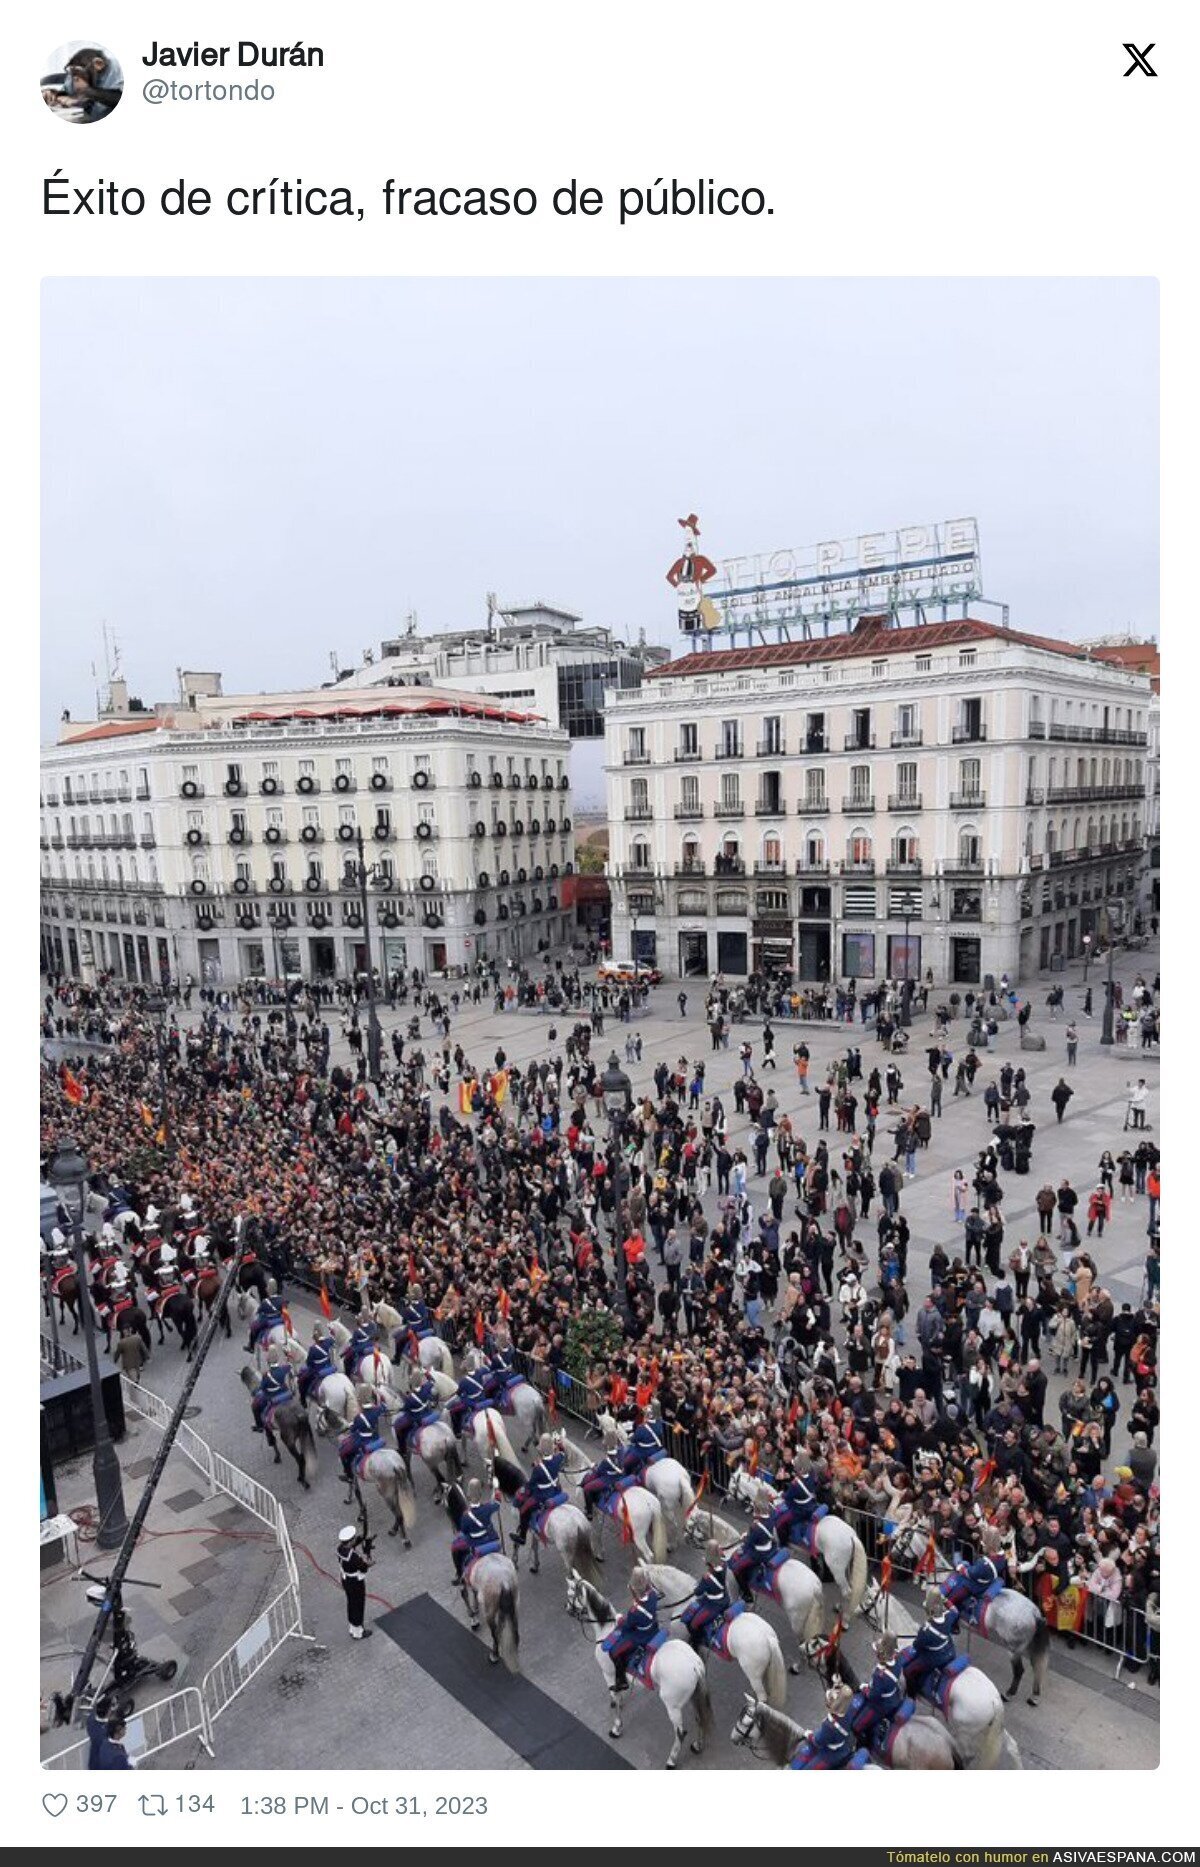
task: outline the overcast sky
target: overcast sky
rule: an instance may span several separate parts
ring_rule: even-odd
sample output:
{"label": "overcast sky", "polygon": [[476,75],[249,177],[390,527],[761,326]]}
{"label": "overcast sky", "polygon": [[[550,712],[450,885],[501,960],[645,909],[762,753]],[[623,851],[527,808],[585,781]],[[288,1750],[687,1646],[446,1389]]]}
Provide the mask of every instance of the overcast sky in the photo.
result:
{"label": "overcast sky", "polygon": [[1013,626],[1066,636],[1158,629],[1157,294],[1152,281],[89,280],[48,281],[43,316],[43,734],[52,738],[61,709],[91,715],[104,621],[116,632],[131,689],[147,702],[174,697],[177,666],[221,669],[229,692],[318,683],[400,627],[414,608],[423,632],[482,624],[489,589],[509,604],[541,597],[632,634],[674,643],[674,602],[663,575],[679,550],[678,515],[700,514],[703,549],[715,559],[964,515],[979,519],[985,594],[1010,603]]}

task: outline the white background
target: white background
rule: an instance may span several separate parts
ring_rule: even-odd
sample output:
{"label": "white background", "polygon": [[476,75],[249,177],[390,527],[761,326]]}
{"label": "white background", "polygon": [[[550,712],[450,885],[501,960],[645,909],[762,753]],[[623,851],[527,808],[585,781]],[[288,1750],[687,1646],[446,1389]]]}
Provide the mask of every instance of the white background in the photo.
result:
{"label": "white background", "polygon": [[[6,20],[7,375],[4,515],[7,522],[8,797],[21,803],[3,958],[17,1038],[3,1083],[19,1207],[13,1293],[21,1367],[6,1484],[18,1523],[33,1488],[32,1213],[35,1115],[27,1090],[34,1008],[36,708],[23,702],[36,678],[38,290],[42,276],[101,274],[1155,274],[1162,290],[1164,606],[1171,621],[1189,617],[1196,419],[1194,191],[1197,30],[1190,10],[1130,4],[790,6],[610,2],[603,10],[532,4],[153,7],[74,0]],[[1158,1776],[810,1777],[756,1773],[578,1780],[514,1772],[487,1785],[498,1817],[486,1828],[440,1823],[426,1844],[495,1846],[509,1835],[599,1841],[643,1854],[647,1843],[967,1845],[1186,1843],[1194,1834],[1195,1680],[1185,1681],[1197,1589],[1179,1552],[1195,1545],[1180,1422],[1195,1393],[1173,1369],[1183,1345],[1167,1325],[1166,1394],[1168,1660]],[[123,1815],[47,1819],[31,1740],[36,1693],[32,1523],[0,1546],[6,1570],[4,1744],[8,1838],[52,1846],[296,1843],[354,1849],[403,1840],[399,1825],[344,1818],[340,1826],[239,1820],[241,1795],[317,1788],[316,1776],[227,1779],[219,1816],[148,1824],[136,1814],[137,1776],[78,1778],[69,1789],[120,1786]],[[354,188],[366,219],[181,219],[43,218],[42,182],[57,166],[82,187],[102,177],[156,192],[181,176],[214,192],[283,177]],[[139,94],[151,41],[185,43],[198,33],[205,44],[301,39],[324,47],[323,70],[201,71],[213,82],[265,77],[277,88],[271,104],[145,103]],[[551,188],[573,176],[606,192],[672,175],[763,187],[775,212],[756,220],[559,220],[547,211]],[[51,47],[84,35],[111,47],[125,67],[126,97],[111,121],[82,129],[55,123],[36,87]],[[533,220],[385,220],[377,186],[389,176],[411,184],[533,185],[545,203]],[[1173,704],[1196,670],[1185,628],[1167,630],[1166,805],[1190,796],[1174,752]],[[1157,79],[1124,78],[1123,41],[1156,42]],[[103,358],[79,357],[80,410],[102,409]],[[1182,941],[1191,901],[1172,883],[1164,925],[1169,950]],[[153,1784],[208,1790],[221,1778],[155,1774]],[[398,1765],[404,1752],[404,1707],[379,1706],[395,1726]],[[84,420],[80,445],[103,446],[103,425]],[[1112,356],[1111,396],[1123,395],[1123,357]],[[320,397],[320,382],[299,381],[296,395]],[[706,415],[697,409],[697,448],[706,446]]]}

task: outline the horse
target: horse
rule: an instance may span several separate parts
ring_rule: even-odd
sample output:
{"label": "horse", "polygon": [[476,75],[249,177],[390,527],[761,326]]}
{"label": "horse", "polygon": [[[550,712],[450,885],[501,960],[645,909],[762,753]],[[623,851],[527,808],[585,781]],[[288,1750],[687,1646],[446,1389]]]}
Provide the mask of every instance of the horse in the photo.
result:
{"label": "horse", "polygon": [[[537,1388],[523,1378],[505,1389],[497,1407],[500,1412],[515,1419],[523,1435],[519,1449],[526,1452],[545,1429],[547,1422],[546,1401]],[[486,1364],[487,1358],[479,1348],[473,1346],[464,1353],[463,1363],[465,1371],[476,1372]]]}
{"label": "horse", "polygon": [[[1006,1586],[988,1605],[984,1628],[975,1628],[981,1637],[1002,1648],[1010,1657],[1012,1670],[1009,1685],[1001,1696],[1010,1702],[1018,1692],[1028,1655],[1032,1671],[1031,1693],[1026,1702],[1032,1707],[1038,1707],[1048,1665],[1051,1631],[1037,1604],[1019,1591]],[[915,1526],[906,1526],[893,1539],[890,1545],[892,1560],[915,1571],[929,1546],[929,1534]],[[876,1627],[881,1624],[876,1617],[882,1610],[881,1592],[876,1582],[863,1604],[863,1612]],[[934,1545],[938,1560],[931,1581],[954,1572]]]}
{"label": "horse", "polygon": [[[435,1369],[451,1377],[454,1371],[452,1354],[447,1344],[439,1336],[431,1335],[418,1340],[416,1361],[420,1367],[428,1371]],[[381,1300],[366,1312],[384,1329],[404,1332],[403,1317],[391,1306]],[[401,1334],[399,1338],[393,1338],[396,1359],[412,1358],[411,1343]]]}
{"label": "horse", "polygon": [[[954,1677],[943,1716],[955,1749],[967,1767],[994,1769],[1000,1767],[1002,1756],[1015,1770],[1022,1767],[1016,1744],[1004,1727],[1003,1701],[993,1681],[978,1667],[971,1665]],[[901,1641],[909,1640],[918,1631],[918,1624],[894,1593],[890,1596],[889,1629]],[[854,1683],[839,1655],[837,1665],[847,1676],[848,1683]]]}
{"label": "horse", "polygon": [[[354,1385],[339,1369],[309,1387],[307,1399],[309,1403],[315,1402],[317,1407],[315,1430],[320,1438],[345,1431],[361,1409]],[[294,1361],[294,1356],[289,1354],[289,1359]]]}
{"label": "horse", "polygon": [[[276,1435],[296,1462],[299,1482],[304,1489],[308,1490],[317,1470],[316,1445],[307,1415],[297,1401],[291,1400],[275,1408],[271,1419],[263,1421],[267,1442],[274,1454],[275,1463],[282,1462]],[[239,1371],[239,1378],[252,1395],[257,1389],[258,1379],[253,1369],[243,1366]]]}
{"label": "horse", "polygon": [[[203,1314],[207,1319],[220,1293],[222,1278],[219,1268],[209,1259],[201,1259],[195,1265],[194,1295]],[[223,1316],[224,1332],[228,1340],[233,1336],[228,1305]]]}
{"label": "horse", "polygon": [[[478,1631],[481,1621],[485,1622],[493,1645],[488,1658],[493,1665],[502,1661],[510,1673],[519,1673],[519,1627],[518,1614],[519,1594],[516,1568],[509,1557],[500,1552],[491,1552],[469,1561],[464,1570],[462,1591],[472,1631]],[[447,1509],[456,1532],[467,1503],[461,1488],[454,1483],[450,1488]]]}
{"label": "horse", "polygon": [[[741,1611],[728,1619],[720,1649],[708,1645],[705,1650],[715,1652],[739,1666],[755,1696],[774,1708],[782,1707],[786,1698],[787,1670],[778,1638],[768,1622],[752,1611]],[[672,1566],[655,1564],[644,1567],[652,1588],[666,1597],[672,1621],[680,1621],[695,1588],[695,1580],[686,1572]]]}
{"label": "horse", "polygon": [[[668,1550],[672,1549],[671,1533],[674,1529],[680,1535],[685,1535],[688,1516],[695,1507],[696,1496],[690,1475],[684,1465],[668,1454],[655,1459],[644,1468],[640,1482],[660,1501],[666,1517],[668,1530]],[[596,1425],[603,1432],[614,1431],[622,1442],[628,1442],[633,1430],[631,1423],[614,1421],[610,1415],[603,1412],[597,1416]]]}
{"label": "horse", "polygon": [[186,1350],[186,1359],[190,1362],[194,1357],[198,1336],[198,1331],[195,1313],[190,1295],[182,1285],[172,1286],[160,1294],[153,1294],[153,1315],[158,1324],[160,1347],[165,1341],[165,1324],[170,1324],[179,1334],[181,1347]]}
{"label": "horse", "polygon": [[[793,1557],[773,1568],[769,1585],[758,1584],[754,1592],[768,1595],[780,1608],[801,1649],[801,1658],[790,1663],[789,1670],[795,1676],[803,1670],[810,1642],[819,1639],[824,1609],[823,1589],[819,1578],[811,1568]],[[717,1540],[728,1553],[740,1540],[740,1533],[734,1526],[707,1510],[695,1510],[687,1520],[686,1539],[702,1549],[710,1538]]]}
{"label": "horse", "polygon": [[[673,1742],[664,1767],[675,1769],[686,1737],[688,1708],[694,1708],[698,1732],[689,1746],[694,1754],[702,1753],[712,1728],[712,1712],[704,1661],[682,1640],[666,1639],[653,1655],[647,1682],[661,1700],[672,1724]],[[618,1617],[611,1603],[579,1573],[572,1573],[567,1580],[567,1611],[577,1622],[597,1628],[595,1656],[608,1688],[613,1721],[608,1735],[617,1740],[623,1735],[621,1696],[615,1689],[616,1668],[601,1643],[616,1628]]]}
{"label": "horse", "polygon": [[[494,1407],[478,1408],[471,1416],[466,1427],[486,1469],[494,1459],[503,1458],[515,1467],[517,1460],[500,1414]],[[436,1369],[427,1371],[439,1402],[452,1400],[457,1395],[458,1385],[453,1378]],[[403,1381],[402,1393],[411,1390],[414,1365],[409,1359],[397,1365]]]}
{"label": "horse", "polygon": [[[57,1267],[52,1269],[51,1281],[45,1291],[44,1306],[47,1319],[51,1317],[51,1306],[55,1300],[59,1305],[59,1325],[64,1325],[68,1309],[73,1321],[73,1334],[78,1334],[80,1326],[79,1301],[79,1284],[76,1271],[69,1258],[65,1258]],[[50,1261],[53,1268],[54,1263],[53,1257]]]}
{"label": "horse", "polygon": [[[871,1575],[865,1548],[854,1529],[842,1519],[830,1513],[822,1517],[815,1526],[815,1553],[820,1558],[839,1591],[845,1611],[850,1615],[858,1612]],[[780,1494],[771,1486],[741,1470],[732,1475],[728,1489],[728,1498],[752,1510],[764,1499],[774,1502]]]}
{"label": "horse", "polygon": [[[931,1716],[916,1712],[896,1728],[886,1756],[887,1767],[894,1770],[957,1769],[963,1767],[963,1761],[946,1726]],[[862,1684],[853,1666],[842,1653],[840,1644],[843,1624],[839,1618],[829,1641],[814,1642],[808,1662],[820,1675],[826,1688],[843,1682],[856,1692]],[[873,1749],[869,1735],[862,1740],[868,1749]]]}
{"label": "horse", "polygon": [[[390,1359],[377,1344],[373,1350],[366,1351],[359,1358],[357,1365],[350,1370],[349,1378],[357,1383],[382,1391],[393,1387],[393,1367]],[[339,1356],[343,1357],[351,1339],[351,1333],[341,1321],[334,1320],[329,1323],[329,1330],[335,1342]]]}
{"label": "horse", "polygon": [[[762,1744],[766,1758],[778,1767],[788,1767],[802,1743],[807,1741],[809,1733],[782,1711],[771,1707],[751,1695],[747,1695],[745,1706],[731,1732],[731,1742],[738,1747],[746,1746],[754,1756],[762,1754],[755,1748],[756,1740]],[[884,1767],[876,1762],[863,1766],[865,1770],[879,1770]],[[907,1767],[940,1767],[911,1765]]]}
{"label": "horse", "polygon": [[[268,1352],[271,1347],[279,1347],[292,1360],[296,1351],[300,1350],[299,1360],[303,1361],[303,1351],[297,1339],[292,1335],[286,1322],[281,1319],[272,1323],[258,1338],[255,1345],[255,1357],[260,1367],[265,1366]],[[247,1312],[239,1298],[239,1311],[252,1318],[257,1312],[260,1304],[257,1300]]]}
{"label": "horse", "polygon": [[[402,1454],[411,1482],[412,1470],[412,1455],[415,1451],[435,1480],[435,1502],[443,1501],[451,1483],[459,1481],[463,1474],[463,1459],[451,1425],[438,1413],[408,1435]],[[386,1403],[395,1430],[402,1397],[390,1390],[380,1396]]]}
{"label": "horse", "polygon": [[[667,1554],[666,1525],[661,1504],[646,1488],[639,1484],[610,1495],[608,1502],[599,1508],[620,1527],[623,1541],[631,1541],[642,1562],[663,1563]],[[566,1449],[577,1462],[577,1468],[565,1467],[562,1474],[577,1494],[581,1495],[581,1480],[590,1468],[584,1454],[560,1431],[555,1436],[556,1445]],[[599,1560],[600,1525],[592,1518],[592,1548]]]}
{"label": "horse", "polygon": [[356,1466],[358,1480],[372,1483],[392,1513],[393,1520],[388,1535],[402,1534],[403,1548],[411,1549],[411,1533],[415,1519],[416,1503],[410,1476],[401,1455],[391,1447],[369,1452]]}
{"label": "horse", "polygon": [[[237,1275],[236,1286],[239,1296],[252,1292],[260,1303],[268,1293],[269,1274],[252,1249],[244,1253]],[[251,1312],[243,1310],[239,1302],[239,1313],[245,1316]]]}
{"label": "horse", "polygon": [[[592,1545],[592,1528],[584,1514],[577,1506],[568,1501],[535,1514],[531,1547],[530,1571],[534,1576],[540,1572],[540,1547],[544,1544],[556,1550],[568,1573],[578,1572],[595,1585],[599,1585],[600,1578]],[[511,1501],[526,1478],[519,1466],[498,1457],[494,1464],[494,1479],[504,1495]],[[513,1560],[517,1566],[518,1550],[514,1543]]]}

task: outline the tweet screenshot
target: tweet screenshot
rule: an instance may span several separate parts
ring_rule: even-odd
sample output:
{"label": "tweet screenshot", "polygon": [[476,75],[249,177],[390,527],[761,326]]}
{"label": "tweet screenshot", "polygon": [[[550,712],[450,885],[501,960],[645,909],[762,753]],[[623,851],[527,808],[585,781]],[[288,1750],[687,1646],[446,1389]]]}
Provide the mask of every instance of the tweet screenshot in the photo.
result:
{"label": "tweet screenshot", "polygon": [[[7,500],[12,682],[4,755],[33,886],[4,932],[22,1039],[4,1071],[21,1203],[4,1400],[12,1501],[39,1493],[39,1537],[1,1538],[12,1690],[3,1710],[9,1837],[41,1849],[617,1850],[632,1861],[704,1845],[884,1867],[1191,1864],[1195,1681],[1181,1611],[1197,1591],[1182,1290],[1173,1357],[1161,1336],[1164,943],[1187,929],[1162,903],[1164,755],[1160,606],[1190,611],[1198,304],[1189,205],[1200,32],[1183,10],[1112,6],[641,4],[175,6],[54,0],[10,21]],[[1163,1554],[1177,1577],[1162,1674]],[[1162,1464],[1176,1514],[1161,1545]]]}

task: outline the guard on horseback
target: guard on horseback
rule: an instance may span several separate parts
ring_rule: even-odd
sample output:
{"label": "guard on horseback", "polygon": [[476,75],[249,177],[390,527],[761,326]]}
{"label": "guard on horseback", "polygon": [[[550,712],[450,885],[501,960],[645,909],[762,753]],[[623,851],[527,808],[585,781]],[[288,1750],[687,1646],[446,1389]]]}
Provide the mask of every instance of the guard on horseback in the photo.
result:
{"label": "guard on horseback", "polygon": [[899,1662],[897,1637],[885,1632],[872,1643],[876,1662],[869,1679],[859,1695],[860,1703],[853,1720],[854,1731],[868,1739],[876,1725],[894,1716],[903,1705],[908,1695],[904,1673]]}
{"label": "guard on horseback", "polygon": [[811,1734],[807,1742],[797,1754],[790,1767],[794,1769],[830,1770],[843,1768],[853,1760],[858,1748],[857,1740],[849,1724],[848,1715],[854,1696],[848,1685],[840,1684],[830,1688],[826,1693],[827,1716]]}
{"label": "guard on horseback", "polygon": [[953,1634],[958,1618],[957,1611],[949,1606],[939,1590],[930,1590],[926,1595],[924,1604],[927,1620],[903,1655],[903,1667],[909,1690],[914,1691],[928,1674],[944,1669],[957,1657]]}
{"label": "guard on horseback", "polygon": [[501,1508],[496,1500],[483,1501],[479,1479],[470,1479],[467,1488],[467,1504],[459,1519],[458,1533],[451,1545],[455,1585],[461,1585],[466,1564],[475,1558],[486,1554],[500,1552],[501,1546],[495,1522]]}
{"label": "guard on horseback", "polygon": [[729,1568],[738,1583],[742,1601],[748,1606],[753,1605],[753,1587],[761,1581],[765,1564],[778,1553],[781,1547],[770,1522],[770,1507],[764,1502],[758,1506],[755,1518],[745,1536],[730,1558]]}
{"label": "guard on horseback", "polygon": [[398,1451],[407,1459],[408,1455],[408,1442],[414,1432],[438,1416],[438,1394],[431,1377],[427,1376],[418,1387],[405,1394],[401,1407],[392,1422]]}
{"label": "guard on horseback", "polygon": [[629,1585],[634,1598],[633,1606],[618,1620],[616,1627],[600,1643],[614,1665],[614,1691],[623,1692],[629,1688],[628,1669],[631,1660],[642,1653],[661,1632],[658,1622],[658,1612],[662,1598],[651,1586],[644,1569],[639,1564],[632,1572]]}
{"label": "guard on horseback", "polygon": [[952,1608],[959,1609],[968,1599],[977,1603],[996,1582],[1004,1585],[1007,1581],[1007,1565],[999,1535],[992,1529],[988,1528],[983,1531],[981,1555],[973,1562],[962,1562],[957,1565],[954,1573],[941,1584],[943,1596]]}
{"label": "guard on horseback", "polygon": [[807,1530],[816,1510],[824,1503],[820,1488],[809,1466],[798,1465],[794,1475],[784,1488],[771,1514],[772,1525],[782,1547],[788,1546],[796,1529]]}
{"label": "guard on horseback", "polygon": [[263,1417],[264,1411],[285,1403],[293,1398],[290,1367],[276,1347],[268,1349],[267,1366],[251,1401],[255,1432],[260,1433],[265,1430]]}
{"label": "guard on horseback", "polygon": [[515,1351],[510,1347],[502,1347],[495,1351],[489,1360],[484,1378],[489,1399],[502,1400],[508,1390],[521,1382],[524,1378],[515,1365]]}
{"label": "guard on horseback", "polygon": [[705,1570],[694,1589],[692,1599],[681,1615],[682,1624],[687,1628],[690,1643],[696,1652],[703,1652],[707,1644],[707,1629],[726,1615],[732,1606],[726,1579],[725,1557],[719,1543],[710,1539],[705,1548]]}
{"label": "guard on horseback", "polygon": [[633,1482],[625,1473],[618,1440],[615,1435],[610,1435],[606,1441],[604,1454],[583,1479],[581,1488],[586,1518],[591,1521],[597,1504],[603,1509],[614,1491],[628,1487]]}
{"label": "guard on horseback", "polygon": [[663,1444],[661,1422],[646,1417],[636,1428],[629,1443],[625,1449],[622,1461],[624,1471],[641,1482],[648,1465],[666,1456]]}
{"label": "guard on horseback", "polygon": [[299,1399],[302,1405],[307,1405],[310,1392],[323,1381],[337,1372],[335,1357],[336,1347],[332,1334],[322,1324],[315,1324],[312,1331],[312,1343],[307,1352],[305,1366],[300,1372],[298,1380]]}
{"label": "guard on horseback", "polygon": [[559,1475],[566,1460],[566,1451],[554,1451],[554,1441],[548,1433],[540,1437],[538,1460],[534,1463],[528,1478],[514,1496],[519,1508],[519,1523],[512,1542],[515,1549],[524,1545],[535,1514],[541,1510],[550,1510],[568,1502],[567,1495],[559,1483]]}
{"label": "guard on horseback", "polygon": [[266,1331],[281,1324],[284,1319],[284,1308],[282,1299],[273,1280],[267,1284],[267,1292],[261,1300],[251,1324],[249,1342],[245,1345],[244,1352],[253,1353],[259,1340]]}
{"label": "guard on horseback", "polygon": [[352,1379],[361,1359],[373,1353],[376,1347],[376,1333],[374,1323],[369,1319],[364,1319],[358,1323],[343,1356],[343,1370]]}
{"label": "guard on horseback", "polygon": [[351,1423],[349,1430],[338,1443],[343,1482],[352,1483],[354,1478],[354,1463],[360,1457],[385,1449],[379,1430],[380,1423],[386,1412],[386,1404],[383,1400],[366,1401]]}
{"label": "guard on horseback", "polygon": [[410,1334],[415,1335],[419,1342],[435,1334],[432,1314],[423,1299],[421,1287],[415,1284],[410,1290],[408,1301],[402,1306],[401,1313],[402,1326],[397,1338],[398,1344]]}
{"label": "guard on horseback", "polygon": [[459,1380],[456,1394],[448,1405],[448,1416],[456,1437],[460,1440],[469,1417],[480,1408],[488,1404],[488,1391],[482,1373],[465,1373]]}

